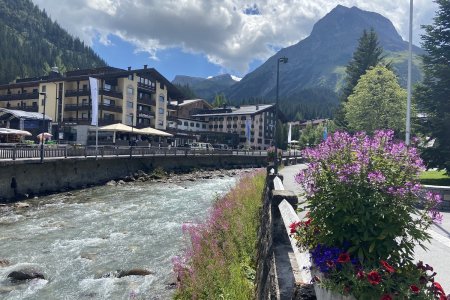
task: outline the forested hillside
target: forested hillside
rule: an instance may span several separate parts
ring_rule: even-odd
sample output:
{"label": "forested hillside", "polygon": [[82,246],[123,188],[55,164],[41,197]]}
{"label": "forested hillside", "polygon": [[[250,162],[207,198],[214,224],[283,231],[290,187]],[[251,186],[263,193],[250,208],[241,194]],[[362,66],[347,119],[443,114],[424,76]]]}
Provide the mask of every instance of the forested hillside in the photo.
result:
{"label": "forested hillside", "polygon": [[36,6],[29,0],[0,0],[0,83],[7,83],[17,78],[33,77],[46,74],[52,66],[57,66],[63,71],[72,69],[105,66],[106,64],[93,50],[77,38],[71,36],[55,22],[50,19],[47,14]]}

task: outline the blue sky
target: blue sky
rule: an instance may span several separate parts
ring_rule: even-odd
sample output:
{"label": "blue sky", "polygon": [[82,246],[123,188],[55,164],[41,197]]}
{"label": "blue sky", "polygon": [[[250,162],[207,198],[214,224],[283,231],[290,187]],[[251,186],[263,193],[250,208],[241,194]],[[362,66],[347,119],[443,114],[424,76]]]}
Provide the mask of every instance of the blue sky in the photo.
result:
{"label": "blue sky", "polygon": [[[378,0],[374,1],[358,0],[214,0],[61,0],[32,0],[71,34],[79,37],[90,46],[111,66],[123,68],[129,67],[140,68],[145,64],[155,68],[171,81],[176,74],[203,77],[213,76],[226,73],[241,77],[252,71],[281,48],[295,44],[309,35],[315,22],[321,18],[339,4],[349,7],[354,6],[379,13],[390,19],[403,38],[407,39],[409,12],[409,0]],[[414,0],[414,43],[419,44],[420,24],[431,24],[437,6],[430,0]]]}

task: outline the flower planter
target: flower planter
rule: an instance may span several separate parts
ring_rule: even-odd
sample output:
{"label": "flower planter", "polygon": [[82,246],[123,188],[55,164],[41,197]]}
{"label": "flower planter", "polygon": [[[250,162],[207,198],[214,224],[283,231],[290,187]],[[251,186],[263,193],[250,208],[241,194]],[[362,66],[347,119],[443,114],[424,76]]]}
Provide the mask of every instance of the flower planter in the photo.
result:
{"label": "flower planter", "polygon": [[352,296],[346,296],[339,294],[339,293],[328,290],[322,287],[317,284],[314,284],[314,288],[316,295],[317,300],[357,300]]}

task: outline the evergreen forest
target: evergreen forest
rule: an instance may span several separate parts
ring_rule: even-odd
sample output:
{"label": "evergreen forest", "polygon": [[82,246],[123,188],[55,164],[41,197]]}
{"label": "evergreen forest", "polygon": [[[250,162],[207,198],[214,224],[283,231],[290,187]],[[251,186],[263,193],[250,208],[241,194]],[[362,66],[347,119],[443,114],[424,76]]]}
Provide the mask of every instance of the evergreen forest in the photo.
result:
{"label": "evergreen forest", "polygon": [[57,66],[61,72],[78,68],[92,68],[105,66],[106,62],[99,57],[92,49],[84,44],[79,38],[75,38],[53,21],[49,17],[45,11],[40,9],[29,0],[0,0],[0,84],[4,84],[19,78],[24,78],[42,76],[47,74],[53,66]]}

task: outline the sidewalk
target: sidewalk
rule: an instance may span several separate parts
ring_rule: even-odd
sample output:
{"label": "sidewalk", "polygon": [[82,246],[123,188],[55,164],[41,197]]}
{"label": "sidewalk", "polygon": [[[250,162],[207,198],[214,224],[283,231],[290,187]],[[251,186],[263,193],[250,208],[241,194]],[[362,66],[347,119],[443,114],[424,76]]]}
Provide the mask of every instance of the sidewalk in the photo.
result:
{"label": "sidewalk", "polygon": [[[443,212],[444,218],[442,224],[433,224],[429,230],[429,232],[432,238],[430,242],[424,245],[429,249],[425,251],[420,247],[415,247],[416,258],[418,262],[420,260],[432,266],[437,274],[434,280],[440,283],[447,294],[450,294],[450,264],[449,260],[450,252],[450,213]],[[286,190],[291,190],[298,194],[302,191],[300,185],[295,182],[295,175],[302,169],[306,168],[306,164],[297,164],[299,165],[287,166],[280,170],[280,174],[284,176],[284,180],[283,183]],[[302,218],[303,214],[299,213],[300,218]],[[298,199],[302,202],[302,197]]]}

